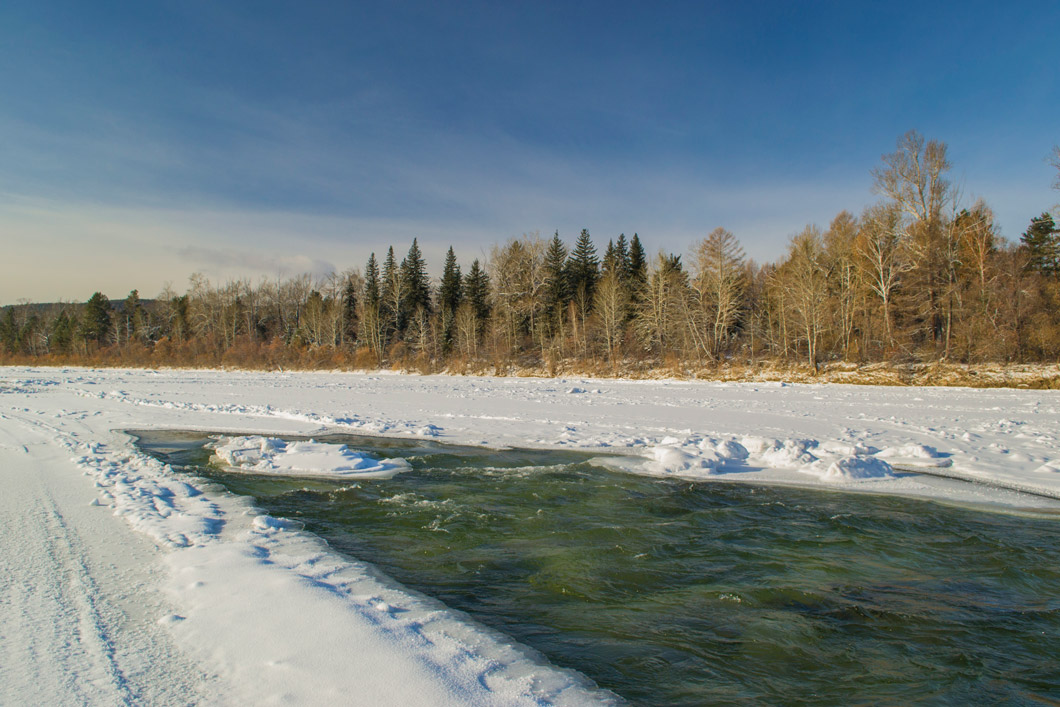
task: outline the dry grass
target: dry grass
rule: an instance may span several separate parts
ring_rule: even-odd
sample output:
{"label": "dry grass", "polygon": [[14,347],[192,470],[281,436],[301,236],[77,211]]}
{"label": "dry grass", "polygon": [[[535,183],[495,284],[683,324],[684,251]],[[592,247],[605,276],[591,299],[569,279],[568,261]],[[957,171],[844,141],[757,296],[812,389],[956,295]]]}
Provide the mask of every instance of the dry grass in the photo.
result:
{"label": "dry grass", "polygon": [[[986,388],[1060,389],[1060,364],[1030,363],[961,364],[944,362],[926,363],[871,363],[832,362],[818,367],[779,361],[703,363],[669,356],[662,361],[632,357],[613,362],[603,358],[548,357],[545,362],[529,357],[500,356],[472,358],[455,355],[445,362],[400,347],[391,348],[388,358],[391,370],[420,374],[485,375],[552,378],[557,377],[580,377],[638,379],[675,379],[738,382],[785,382],[901,386],[956,386]],[[14,365],[155,368],[227,368],[249,370],[378,370],[382,365],[374,353],[364,348],[351,351],[287,344],[279,340],[264,342],[242,340],[225,350],[207,341],[176,342],[163,339],[150,348],[138,345],[98,349],[91,352],[41,356],[5,356],[0,363]]]}

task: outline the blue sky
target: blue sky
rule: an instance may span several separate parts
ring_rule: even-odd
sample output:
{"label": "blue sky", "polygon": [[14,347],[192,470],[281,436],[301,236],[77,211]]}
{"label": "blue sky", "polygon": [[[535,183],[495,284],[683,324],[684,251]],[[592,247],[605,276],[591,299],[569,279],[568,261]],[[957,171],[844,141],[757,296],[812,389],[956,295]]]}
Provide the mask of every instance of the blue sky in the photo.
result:
{"label": "blue sky", "polygon": [[1016,240],[1031,218],[1060,200],[1046,156],[1060,138],[1060,3],[698,2],[465,2],[87,2],[8,1],[0,5],[0,237],[9,256],[0,261],[0,301],[85,299],[97,288],[116,298],[136,287],[151,297],[168,281],[181,291],[194,270],[215,279],[272,276],[361,266],[370,251],[403,250],[417,236],[434,270],[451,242],[465,264],[513,235],[558,230],[569,243],[587,227],[600,247],[621,232],[640,234],[648,249],[680,252],[718,225],[731,229],[759,262],[780,258],[790,235],[810,222],[825,226],[841,208],[858,212],[873,201],[871,170],[909,128],[946,142],[965,203],[982,196],[998,215],[1004,236]]}

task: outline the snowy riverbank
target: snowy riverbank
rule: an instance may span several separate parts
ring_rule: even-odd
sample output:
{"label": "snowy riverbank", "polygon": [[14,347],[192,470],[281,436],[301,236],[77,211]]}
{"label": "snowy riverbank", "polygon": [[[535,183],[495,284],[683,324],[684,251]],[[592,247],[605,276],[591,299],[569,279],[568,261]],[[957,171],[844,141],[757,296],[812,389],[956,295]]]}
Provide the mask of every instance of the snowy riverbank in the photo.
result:
{"label": "snowy riverbank", "polygon": [[0,702],[321,703],[352,695],[367,704],[582,704],[609,700],[578,676],[552,667],[498,635],[480,630],[427,598],[413,596],[361,564],[345,562],[283,520],[260,515],[235,498],[177,480],[162,464],[137,452],[121,430],[139,428],[208,430],[264,437],[227,448],[232,462],[267,466],[282,473],[395,473],[354,451],[268,442],[283,434],[316,435],[331,431],[421,437],[463,444],[573,448],[623,454],[607,463],[632,473],[716,481],[750,481],[932,498],[952,502],[1060,510],[1060,502],[985,485],[907,472],[911,468],[1060,496],[1060,391],[638,381],[423,377],[387,374],[279,373],[2,368],[0,372],[0,465],[4,485],[0,556],[5,571]]}

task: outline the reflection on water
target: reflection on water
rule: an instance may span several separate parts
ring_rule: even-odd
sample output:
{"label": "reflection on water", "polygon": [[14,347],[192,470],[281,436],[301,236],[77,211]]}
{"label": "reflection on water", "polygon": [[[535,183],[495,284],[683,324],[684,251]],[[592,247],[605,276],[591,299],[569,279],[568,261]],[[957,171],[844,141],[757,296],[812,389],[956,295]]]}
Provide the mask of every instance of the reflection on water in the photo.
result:
{"label": "reflection on water", "polygon": [[444,446],[436,443],[348,436],[326,438],[375,454],[408,458],[414,470],[391,479],[358,482],[270,478],[224,472],[207,466],[202,434],[144,432],[143,447],[185,471],[221,483],[233,493],[252,496],[265,512],[304,521],[306,530],[323,536],[338,551],[375,564],[392,577],[536,648],[558,665],[577,669],[638,705],[743,704],[747,702],[834,704],[866,703],[1029,704],[1060,701],[1060,553],[1057,521],[981,512],[904,499],[753,486],[670,481],[614,473],[590,464],[588,455],[565,451],[499,451]]}

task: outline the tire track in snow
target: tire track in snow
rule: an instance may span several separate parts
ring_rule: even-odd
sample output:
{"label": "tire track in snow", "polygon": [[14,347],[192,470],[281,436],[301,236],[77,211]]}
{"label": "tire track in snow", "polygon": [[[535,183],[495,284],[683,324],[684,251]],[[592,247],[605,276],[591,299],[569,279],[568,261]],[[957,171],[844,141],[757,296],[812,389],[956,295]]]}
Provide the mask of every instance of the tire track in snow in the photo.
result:
{"label": "tire track in snow", "polygon": [[0,704],[176,705],[205,702],[203,690],[213,681],[209,675],[173,651],[163,628],[154,623],[164,611],[151,577],[150,557],[145,558],[138,539],[128,537],[123,523],[116,523],[105,510],[88,505],[95,492],[87,480],[71,485],[68,478],[56,476],[56,465],[67,467],[69,451],[92,446],[78,443],[76,433],[39,420],[39,415],[22,409],[0,415],[0,590]]}
{"label": "tire track in snow", "polygon": [[[20,696],[38,694],[41,704],[133,704],[133,698],[116,663],[113,646],[102,611],[101,596],[88,568],[86,549],[75,531],[69,526],[41,478],[41,470],[23,459],[12,459],[10,444],[0,454],[0,467],[6,468],[5,490],[0,506],[0,543],[6,546],[0,554],[0,673],[0,695]],[[19,444],[9,425],[5,425],[4,436]],[[0,697],[0,703],[8,703],[9,699]]]}

